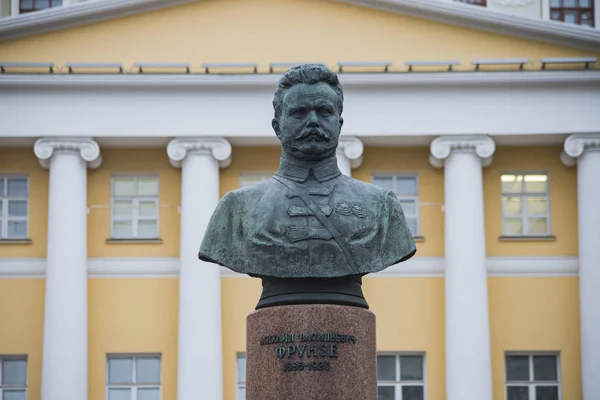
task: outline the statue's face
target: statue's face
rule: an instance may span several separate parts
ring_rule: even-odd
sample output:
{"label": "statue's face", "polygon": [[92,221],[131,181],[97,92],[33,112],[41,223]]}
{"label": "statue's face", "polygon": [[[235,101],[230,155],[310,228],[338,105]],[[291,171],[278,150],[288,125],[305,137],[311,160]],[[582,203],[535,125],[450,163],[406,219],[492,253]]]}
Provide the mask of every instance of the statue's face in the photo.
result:
{"label": "statue's face", "polygon": [[333,156],[336,150],[343,120],[337,107],[338,95],[327,83],[322,82],[314,84],[298,84],[293,86],[284,93],[282,113],[279,119],[273,119],[273,127],[281,143],[284,155],[301,161],[319,161]]}

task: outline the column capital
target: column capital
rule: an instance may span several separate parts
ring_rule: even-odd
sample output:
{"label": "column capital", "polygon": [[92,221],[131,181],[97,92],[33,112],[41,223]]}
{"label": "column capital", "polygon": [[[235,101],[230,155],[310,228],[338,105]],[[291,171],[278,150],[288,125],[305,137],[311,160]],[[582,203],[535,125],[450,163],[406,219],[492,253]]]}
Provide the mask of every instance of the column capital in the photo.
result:
{"label": "column capital", "polygon": [[565,141],[564,146],[564,151],[562,152],[560,157],[563,164],[567,166],[574,166],[577,162],[577,158],[581,156],[586,151],[591,150],[600,151],[600,133],[578,133],[570,135]]}
{"label": "column capital", "polygon": [[36,141],[34,145],[34,153],[39,160],[40,164],[43,168],[49,169],[50,159],[55,152],[71,152],[78,153],[84,161],[86,161],[88,167],[94,169],[99,167],[102,162],[102,158],[100,154],[100,148],[97,142],[90,138],[56,137],[58,138],[41,138]]}
{"label": "column capital", "polygon": [[492,157],[495,151],[495,142],[489,135],[447,135],[440,136],[433,140],[430,147],[430,155],[429,160],[432,166],[441,169],[444,165],[444,161],[454,150],[463,151],[473,151],[476,155],[482,159],[482,166],[485,167],[490,165],[492,161]]}
{"label": "column capital", "polygon": [[226,139],[218,137],[200,137],[196,138],[176,138],[171,140],[167,146],[167,152],[171,165],[179,169],[182,162],[188,153],[201,153],[208,154],[215,158],[218,162],[220,167],[224,168],[230,165],[231,161],[231,156],[232,150],[231,145]]}
{"label": "column capital", "polygon": [[338,143],[337,154],[345,156],[350,162],[350,166],[353,168],[358,168],[362,163],[362,156],[364,149],[363,142],[359,138],[352,136],[341,136]]}

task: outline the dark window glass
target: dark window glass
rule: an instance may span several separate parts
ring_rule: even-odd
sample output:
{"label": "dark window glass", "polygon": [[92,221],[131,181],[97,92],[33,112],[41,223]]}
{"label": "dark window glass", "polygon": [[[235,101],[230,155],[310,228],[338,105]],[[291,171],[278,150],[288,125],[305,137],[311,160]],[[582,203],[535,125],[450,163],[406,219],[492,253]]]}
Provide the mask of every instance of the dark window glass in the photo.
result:
{"label": "dark window glass", "polygon": [[382,386],[378,387],[378,400],[394,400],[395,398],[395,391],[394,387],[389,387]]}
{"label": "dark window glass", "polygon": [[507,381],[529,381],[529,356],[506,356],[506,377]]}
{"label": "dark window glass", "polygon": [[377,356],[377,363],[378,381],[396,381],[395,365],[396,366],[396,356]]}
{"label": "dark window glass", "polygon": [[424,388],[421,386],[403,386],[402,389],[402,399],[405,400],[424,400]]}
{"label": "dark window glass", "polygon": [[558,388],[554,386],[550,387],[544,386],[540,386],[536,387],[536,400],[557,400],[559,399],[558,394]]}
{"label": "dark window glass", "polygon": [[423,356],[400,356],[400,365],[401,381],[423,381]]}
{"label": "dark window glass", "polygon": [[534,381],[557,381],[557,358],[554,356],[533,356],[534,370]]}
{"label": "dark window glass", "polygon": [[527,387],[508,387],[507,390],[507,400],[529,400],[529,388]]}

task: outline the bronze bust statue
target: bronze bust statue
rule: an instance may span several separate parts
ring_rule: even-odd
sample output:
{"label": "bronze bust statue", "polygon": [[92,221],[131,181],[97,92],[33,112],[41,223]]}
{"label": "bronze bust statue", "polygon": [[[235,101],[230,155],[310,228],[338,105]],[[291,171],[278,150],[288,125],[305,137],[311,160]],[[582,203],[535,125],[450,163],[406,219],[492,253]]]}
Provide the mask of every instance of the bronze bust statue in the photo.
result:
{"label": "bronze bust statue", "polygon": [[342,125],[343,91],[336,74],[323,65],[305,64],[289,69],[280,79],[273,101],[274,111],[273,128],[281,143],[282,155],[277,173],[265,182],[229,192],[221,199],[210,221],[199,251],[199,258],[263,280],[263,292],[257,308],[287,304],[325,303],[344,304],[368,308],[361,291],[361,277],[406,260],[415,254],[416,248],[399,201],[392,191],[342,175],[337,165],[336,150]]}

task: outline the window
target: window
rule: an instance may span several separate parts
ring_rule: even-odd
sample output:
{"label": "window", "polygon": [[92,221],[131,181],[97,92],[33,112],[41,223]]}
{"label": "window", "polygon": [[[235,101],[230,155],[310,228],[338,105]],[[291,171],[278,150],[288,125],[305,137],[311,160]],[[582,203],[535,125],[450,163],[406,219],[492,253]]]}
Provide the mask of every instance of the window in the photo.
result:
{"label": "window", "polygon": [[11,0],[0,0],[0,17],[7,17],[11,16],[11,9],[12,3],[11,5]]}
{"label": "window", "polygon": [[396,194],[400,201],[410,230],[413,236],[419,236],[420,231],[419,222],[419,202],[418,179],[416,175],[378,175],[373,177],[373,184],[380,186],[386,189],[391,190]]}
{"label": "window", "polygon": [[549,235],[550,229],[550,223],[548,187],[548,175],[544,174],[504,174],[501,177],[502,197],[503,235],[510,236],[545,236]]}
{"label": "window", "polygon": [[158,177],[154,176],[114,176],[112,180],[112,202],[111,206],[112,212],[111,237],[119,239],[145,239],[158,238],[158,204],[159,200],[158,196],[159,192]]}
{"label": "window", "polygon": [[161,363],[160,356],[156,355],[137,355],[133,356],[121,355],[109,355],[107,365],[107,400],[161,400]]}
{"label": "window", "polygon": [[454,1],[466,3],[473,5],[481,6],[485,7],[486,5],[486,0],[454,0]]}
{"label": "window", "polygon": [[559,366],[559,359],[557,354],[530,354],[516,353],[512,354],[508,353],[505,358],[506,370],[506,400],[560,400]]}
{"label": "window", "polygon": [[0,176],[0,239],[25,239],[28,235],[28,178],[23,176]]}
{"label": "window", "polygon": [[26,400],[27,396],[27,357],[23,356],[0,356],[0,399],[5,400]]}
{"label": "window", "polygon": [[45,9],[55,7],[62,6],[63,0],[19,0],[19,13],[21,14]]}
{"label": "window", "polygon": [[594,27],[594,0],[550,0],[550,19],[572,24],[583,25]]}
{"label": "window", "polygon": [[425,400],[425,369],[424,356],[421,354],[395,354],[385,355],[377,355],[378,395],[378,400]]}
{"label": "window", "polygon": [[246,400],[246,357],[244,353],[239,353],[237,357],[237,391],[236,389],[237,395],[236,400]]}
{"label": "window", "polygon": [[250,186],[267,180],[271,178],[273,174],[260,174],[250,173],[248,174],[244,174],[240,175],[240,180],[239,187],[242,188]]}

